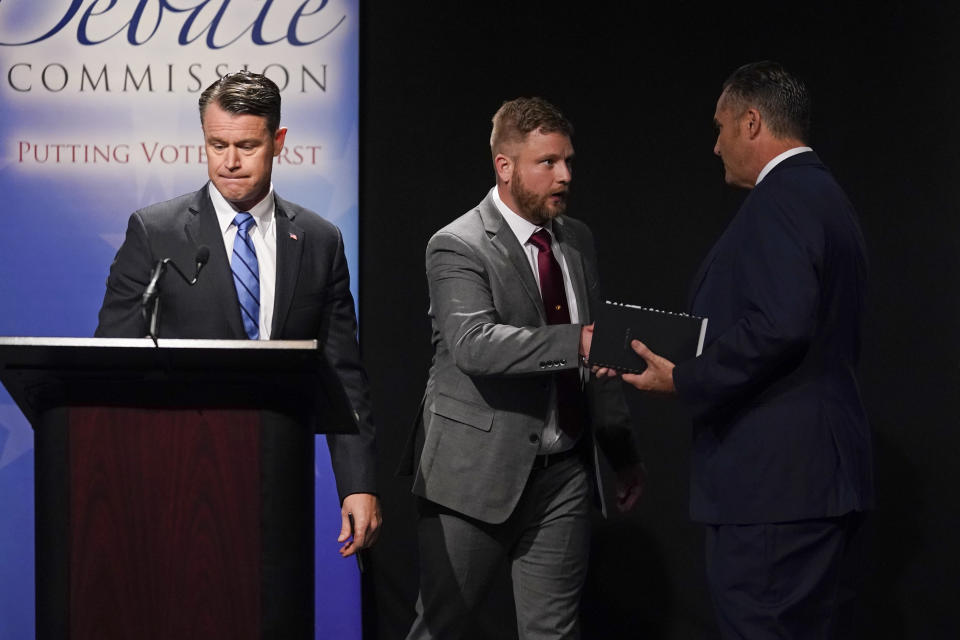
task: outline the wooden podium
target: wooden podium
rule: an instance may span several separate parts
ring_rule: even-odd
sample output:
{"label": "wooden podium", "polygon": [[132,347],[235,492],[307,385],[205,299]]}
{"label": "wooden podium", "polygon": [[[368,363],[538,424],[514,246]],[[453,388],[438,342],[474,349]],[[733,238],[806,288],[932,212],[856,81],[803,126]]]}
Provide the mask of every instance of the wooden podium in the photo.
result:
{"label": "wooden podium", "polygon": [[37,637],[41,639],[309,639],[314,635],[314,432],[355,432],[357,418],[315,341],[160,340],[157,347],[150,339],[0,338],[0,379],[33,426],[35,432]]}

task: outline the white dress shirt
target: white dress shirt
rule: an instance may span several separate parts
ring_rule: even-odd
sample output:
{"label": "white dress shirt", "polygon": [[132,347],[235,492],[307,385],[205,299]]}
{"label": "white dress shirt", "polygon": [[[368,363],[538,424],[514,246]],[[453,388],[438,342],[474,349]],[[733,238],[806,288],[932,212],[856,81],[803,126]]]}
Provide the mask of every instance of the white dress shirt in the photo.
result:
{"label": "white dress shirt", "polygon": [[776,156],[767,163],[758,176],[755,184],[759,184],[770,171],[781,162],[792,156],[805,152],[812,151],[812,148],[805,146],[801,146],[790,149]]}
{"label": "white dress shirt", "polygon": [[[260,296],[259,339],[268,340],[271,334],[276,276],[276,257],[277,249],[275,215],[275,200],[273,196],[273,185],[271,184],[269,194],[249,211],[256,223],[249,233],[256,252],[259,272]],[[233,221],[238,211],[231,206],[219,192],[211,181],[208,189],[219,223],[228,259],[232,266],[234,242],[237,234],[237,228]]]}
{"label": "white dress shirt", "polygon": [[[559,244],[552,229],[552,220],[542,227],[532,223],[510,209],[501,199],[496,185],[491,191],[494,202],[523,249],[539,290],[540,280],[538,261],[539,248],[528,241],[535,232],[542,228],[548,229],[551,237],[551,249],[561,268],[571,324],[579,324],[578,302],[574,291],[567,264]],[[555,454],[572,448],[577,441],[559,429],[557,417],[556,385],[552,389],[546,423],[542,431],[538,450],[538,454]]]}

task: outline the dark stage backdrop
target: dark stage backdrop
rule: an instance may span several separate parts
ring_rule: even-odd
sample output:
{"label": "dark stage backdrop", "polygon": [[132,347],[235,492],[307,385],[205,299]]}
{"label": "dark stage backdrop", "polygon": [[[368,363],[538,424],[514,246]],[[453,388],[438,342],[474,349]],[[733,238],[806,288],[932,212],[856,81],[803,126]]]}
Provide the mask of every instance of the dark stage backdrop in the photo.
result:
{"label": "dark stage backdrop", "polygon": [[[494,182],[488,147],[489,119],[504,98],[540,94],[560,106],[575,124],[577,160],[570,213],[592,225],[599,250],[606,297],[682,310],[690,278],[744,196],[723,185],[711,121],[721,82],[742,62],[777,59],[808,81],[814,97],[814,148],[833,171],[859,210],[871,257],[871,287],[861,366],[862,390],[874,430],[879,505],[865,529],[859,626],[863,638],[954,638],[958,624],[956,607],[960,558],[955,542],[960,521],[955,491],[960,485],[960,345],[958,340],[960,113],[958,78],[960,11],[895,3],[840,9],[804,5],[803,13],[752,5],[703,10],[693,2],[584,4],[542,3],[380,3],[364,3],[361,62],[361,213],[362,347],[371,378],[379,429],[385,526],[366,578],[365,636],[384,640],[403,637],[412,618],[417,582],[415,508],[407,479],[394,478],[393,471],[420,399],[431,355],[423,261],[425,243],[434,231],[478,202]],[[598,522],[583,609],[585,638],[711,638],[717,635],[703,577],[702,530],[687,519],[689,425],[674,400],[628,395],[650,474],[646,493],[635,513]],[[489,612],[478,625],[477,639],[513,636],[508,584],[492,593]]]}

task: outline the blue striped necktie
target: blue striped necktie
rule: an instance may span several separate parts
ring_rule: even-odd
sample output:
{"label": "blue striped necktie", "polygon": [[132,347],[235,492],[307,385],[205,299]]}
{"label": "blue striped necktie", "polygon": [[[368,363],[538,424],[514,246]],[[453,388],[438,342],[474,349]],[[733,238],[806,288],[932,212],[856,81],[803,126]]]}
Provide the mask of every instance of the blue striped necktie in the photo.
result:
{"label": "blue striped necktie", "polygon": [[250,230],[256,223],[252,215],[247,212],[239,212],[232,221],[238,229],[233,248],[233,258],[231,262],[234,283],[237,291],[245,332],[250,339],[259,339],[260,292],[259,281],[259,269],[256,253],[252,239],[249,234]]}

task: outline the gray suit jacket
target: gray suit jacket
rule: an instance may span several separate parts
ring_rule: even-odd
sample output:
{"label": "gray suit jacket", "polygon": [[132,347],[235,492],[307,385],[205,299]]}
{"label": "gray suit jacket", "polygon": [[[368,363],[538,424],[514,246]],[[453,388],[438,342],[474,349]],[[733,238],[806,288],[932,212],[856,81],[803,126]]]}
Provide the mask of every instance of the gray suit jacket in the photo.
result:
{"label": "gray suit jacket", "polygon": [[[553,372],[578,367],[580,325],[547,325],[537,283],[518,241],[489,195],[478,206],[437,232],[427,244],[426,261],[435,352],[425,393],[422,415],[422,446],[413,487],[414,493],[463,514],[491,523],[503,522],[515,508],[529,475],[547,413]],[[594,467],[597,438],[616,469],[637,460],[620,381],[592,381],[585,387],[592,427],[583,434],[585,460]],[[590,323],[599,288],[592,234],[582,222],[562,216],[554,221],[554,231],[569,268],[583,324]]]}
{"label": "gray suit jacket", "polygon": [[[356,320],[342,238],[337,227],[304,208],[275,196],[277,233],[277,268],[272,339],[317,339],[359,416],[360,435],[327,435],[340,500],[352,493],[375,493],[375,442],[366,375],[360,360],[356,336]],[[199,246],[207,245],[211,255],[196,285],[191,287],[170,272],[161,281],[160,338],[246,339],[229,262],[215,211],[206,185],[198,191],[143,208],[130,216],[126,237],[111,266],[96,333],[97,337],[144,337],[148,330],[140,312],[140,296],[147,285],[153,265],[160,259],[171,257],[179,267],[191,270]]]}

